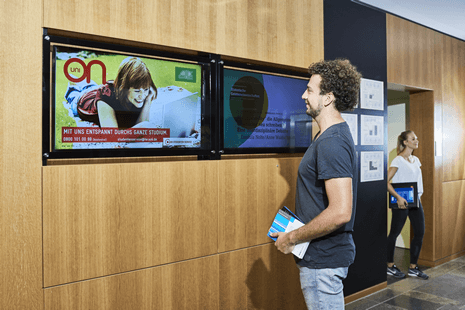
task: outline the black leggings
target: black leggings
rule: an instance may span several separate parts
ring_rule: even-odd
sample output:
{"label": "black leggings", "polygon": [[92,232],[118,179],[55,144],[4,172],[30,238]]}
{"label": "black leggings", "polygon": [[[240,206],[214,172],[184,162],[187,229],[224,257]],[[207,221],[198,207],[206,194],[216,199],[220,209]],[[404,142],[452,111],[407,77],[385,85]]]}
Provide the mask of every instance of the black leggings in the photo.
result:
{"label": "black leggings", "polygon": [[387,239],[387,262],[390,263],[394,262],[394,253],[396,240],[401,232],[406,220],[407,216],[409,217],[413,230],[414,236],[411,242],[410,249],[410,263],[413,264],[417,264],[417,263],[422,245],[425,228],[424,212],[421,203],[418,209],[392,209],[392,215],[391,228],[390,233]]}

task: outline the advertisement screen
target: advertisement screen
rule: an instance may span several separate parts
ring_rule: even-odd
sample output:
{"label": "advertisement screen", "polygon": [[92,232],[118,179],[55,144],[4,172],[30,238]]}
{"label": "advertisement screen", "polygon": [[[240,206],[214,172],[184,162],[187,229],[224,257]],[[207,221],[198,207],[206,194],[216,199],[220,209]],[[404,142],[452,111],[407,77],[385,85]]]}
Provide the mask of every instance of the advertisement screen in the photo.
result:
{"label": "advertisement screen", "polygon": [[53,45],[52,90],[52,144],[54,150],[148,148],[201,148],[202,68],[199,64],[146,57],[139,55],[130,55],[113,52],[66,46]]}
{"label": "advertisement screen", "polygon": [[307,86],[308,78],[283,76],[230,69],[224,69],[224,103],[223,122],[224,134],[224,149],[244,149],[248,148],[275,149],[285,149],[306,148],[311,144],[312,118],[306,114],[306,104],[301,97]]}

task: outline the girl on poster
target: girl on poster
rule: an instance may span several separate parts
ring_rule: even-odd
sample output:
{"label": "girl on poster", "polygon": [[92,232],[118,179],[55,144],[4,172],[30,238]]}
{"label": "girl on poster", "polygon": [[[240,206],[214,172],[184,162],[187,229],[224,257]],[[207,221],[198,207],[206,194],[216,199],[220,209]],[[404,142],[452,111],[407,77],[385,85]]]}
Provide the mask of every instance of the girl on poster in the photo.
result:
{"label": "girl on poster", "polygon": [[93,81],[89,84],[84,82],[76,83],[69,82],[65,98],[70,104],[74,115],[79,116],[82,120],[94,123],[104,128],[115,128],[124,129],[133,127],[140,123],[149,120],[149,114],[151,105],[157,96],[157,89],[152,79],[150,72],[145,64],[141,59],[134,57],[128,57],[122,61],[114,81],[108,81],[102,85],[98,85]]}

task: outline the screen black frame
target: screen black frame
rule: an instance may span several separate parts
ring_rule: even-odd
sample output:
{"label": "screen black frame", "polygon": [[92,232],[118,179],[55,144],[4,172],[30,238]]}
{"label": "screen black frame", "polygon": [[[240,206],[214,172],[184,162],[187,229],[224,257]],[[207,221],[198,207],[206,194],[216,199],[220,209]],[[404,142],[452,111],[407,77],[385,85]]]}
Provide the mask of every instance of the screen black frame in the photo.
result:
{"label": "screen black frame", "polygon": [[[216,65],[209,54],[202,54],[194,55],[170,52],[129,46],[117,44],[92,41],[88,40],[49,35],[44,31],[43,40],[43,143],[43,155],[44,166],[48,159],[87,158],[118,157],[170,156],[195,155],[200,159],[210,159],[211,155],[215,153],[214,121],[214,106],[215,96],[212,92],[212,80],[216,80]],[[201,146],[197,148],[142,148],[108,149],[73,149],[67,150],[55,149],[55,122],[54,118],[55,98],[55,65],[53,55],[53,47],[55,45],[69,45],[70,47],[98,49],[126,55],[137,55],[143,57],[156,58],[183,63],[192,63],[200,65],[202,69],[201,119]]]}
{"label": "screen black frame", "polygon": [[[307,150],[308,146],[302,147],[268,147],[246,148],[225,148],[224,143],[225,134],[224,123],[224,70],[227,69],[238,70],[246,72],[261,73],[271,75],[282,76],[292,78],[299,78],[305,80],[310,78],[308,71],[304,71],[299,68],[275,67],[265,64],[222,60],[219,64],[219,80],[218,84],[220,85],[219,92],[219,101],[218,114],[219,114],[217,126],[219,129],[220,142],[219,147],[219,152],[221,155],[236,154],[257,154],[288,153],[292,154],[299,153],[303,153]],[[306,90],[302,89],[302,93]],[[310,140],[313,141],[313,136]]]}

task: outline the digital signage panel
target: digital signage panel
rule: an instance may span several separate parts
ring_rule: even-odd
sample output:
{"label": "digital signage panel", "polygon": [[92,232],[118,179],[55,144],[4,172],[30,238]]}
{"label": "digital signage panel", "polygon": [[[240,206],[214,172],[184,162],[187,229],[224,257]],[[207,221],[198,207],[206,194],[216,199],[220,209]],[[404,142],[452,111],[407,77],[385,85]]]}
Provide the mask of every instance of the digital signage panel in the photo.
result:
{"label": "digital signage panel", "polygon": [[311,142],[312,126],[312,118],[306,114],[306,105],[301,96],[305,90],[308,82],[308,78],[297,76],[286,76],[263,72],[225,68],[223,76],[223,147],[225,153],[259,152],[304,152]]}
{"label": "digital signage panel", "polygon": [[[182,59],[161,57],[141,53],[136,50],[123,51],[116,49],[104,49],[96,47],[56,43],[51,43],[50,48],[51,61],[50,72],[50,153],[57,154],[64,153],[69,157],[80,157],[78,152],[91,151],[93,156],[103,149],[102,156],[121,156],[142,154],[149,155],[199,154],[208,152],[211,146],[207,136],[209,124],[205,123],[208,112],[208,104],[205,93],[205,83],[207,72],[205,64],[198,61],[187,61]],[[139,150],[131,155],[127,150]]]}

